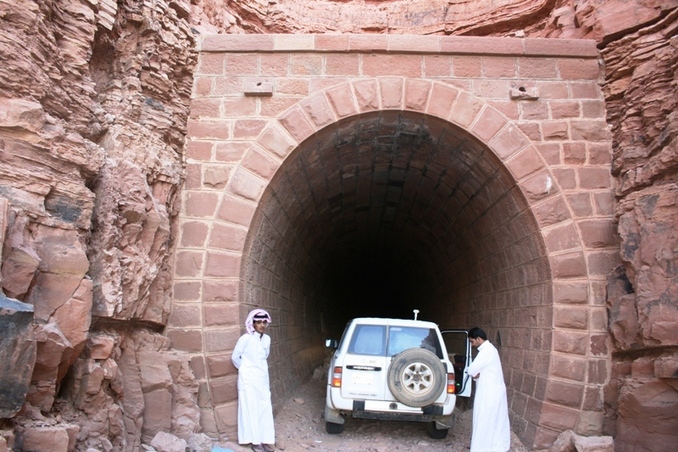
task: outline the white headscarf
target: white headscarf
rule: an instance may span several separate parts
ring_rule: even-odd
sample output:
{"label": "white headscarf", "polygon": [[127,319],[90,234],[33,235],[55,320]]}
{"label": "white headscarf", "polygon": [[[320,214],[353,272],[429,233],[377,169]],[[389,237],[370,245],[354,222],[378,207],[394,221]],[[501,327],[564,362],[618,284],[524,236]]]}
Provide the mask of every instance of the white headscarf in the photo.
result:
{"label": "white headscarf", "polygon": [[258,320],[266,320],[269,324],[273,322],[269,313],[263,309],[255,309],[250,311],[247,317],[246,322],[246,329],[249,334],[254,334],[255,330],[253,325],[254,317],[256,316]]}

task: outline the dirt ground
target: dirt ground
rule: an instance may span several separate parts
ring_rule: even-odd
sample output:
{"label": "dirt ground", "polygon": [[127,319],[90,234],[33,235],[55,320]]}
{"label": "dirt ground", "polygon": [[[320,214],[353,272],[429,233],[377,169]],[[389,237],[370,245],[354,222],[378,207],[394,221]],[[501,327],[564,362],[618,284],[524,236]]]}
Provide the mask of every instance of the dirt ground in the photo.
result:
{"label": "dirt ground", "polygon": [[[347,418],[343,434],[331,435],[326,432],[323,414],[325,399],[326,367],[316,369],[312,379],[298,389],[275,414],[276,439],[276,450],[288,452],[325,451],[360,452],[413,451],[417,450],[438,451],[468,451],[471,435],[472,411],[458,412],[454,426],[446,438],[441,440],[432,439],[427,435],[425,424],[413,422],[382,421]],[[511,452],[528,452],[516,435],[512,433]],[[221,444],[221,447],[228,448],[237,452],[251,450],[249,446],[245,447],[230,442]]]}

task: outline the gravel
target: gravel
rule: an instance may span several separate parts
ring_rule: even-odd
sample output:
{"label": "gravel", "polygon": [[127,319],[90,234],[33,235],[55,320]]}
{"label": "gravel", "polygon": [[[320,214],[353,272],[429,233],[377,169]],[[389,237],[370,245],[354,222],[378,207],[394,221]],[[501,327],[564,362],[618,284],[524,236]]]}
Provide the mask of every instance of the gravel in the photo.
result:
{"label": "gravel", "polygon": [[[326,432],[323,416],[325,399],[326,367],[317,368],[312,379],[296,390],[275,414],[276,438],[276,449],[287,452],[322,451],[363,452],[412,451],[416,450],[437,451],[468,451],[471,437],[472,411],[456,412],[455,424],[446,438],[441,440],[432,439],[427,435],[425,424],[413,422],[367,420],[347,417],[344,432],[337,435],[331,435]],[[527,452],[517,436],[513,433],[510,451]],[[232,443],[222,445],[236,452],[251,450],[249,446],[245,447]]]}

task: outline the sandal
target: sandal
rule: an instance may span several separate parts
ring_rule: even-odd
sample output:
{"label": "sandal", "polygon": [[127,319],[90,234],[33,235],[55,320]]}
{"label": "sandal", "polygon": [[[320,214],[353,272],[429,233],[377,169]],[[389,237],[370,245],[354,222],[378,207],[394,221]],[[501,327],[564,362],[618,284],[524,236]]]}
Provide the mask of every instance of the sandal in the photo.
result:
{"label": "sandal", "polygon": [[271,448],[270,446],[266,444],[262,444],[263,450],[265,452],[275,452],[275,449]]}
{"label": "sandal", "polygon": [[252,444],[251,449],[256,452],[264,452],[265,450],[265,448],[261,446],[263,445],[258,444],[256,445]]}

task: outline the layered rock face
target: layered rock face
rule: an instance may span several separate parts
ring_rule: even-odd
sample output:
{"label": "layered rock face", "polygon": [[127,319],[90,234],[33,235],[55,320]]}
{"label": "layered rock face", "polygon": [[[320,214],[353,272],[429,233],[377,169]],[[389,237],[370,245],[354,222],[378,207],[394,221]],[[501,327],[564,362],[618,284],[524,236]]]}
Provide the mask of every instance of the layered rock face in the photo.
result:
{"label": "layered rock face", "polygon": [[675,410],[678,405],[678,270],[677,266],[678,230],[678,101],[676,85],[678,66],[677,14],[675,9],[664,17],[658,14],[652,23],[607,44],[602,52],[607,65],[606,95],[609,121],[614,137],[614,158],[612,170],[618,181],[618,199],[617,212],[621,242],[620,256],[623,264],[611,278],[608,290],[609,321],[613,356],[611,379],[604,398],[609,414],[609,431],[616,436],[616,450],[670,450],[675,448],[678,432]]}
{"label": "layered rock face", "polygon": [[0,2],[0,204],[2,211],[2,290],[7,297],[33,306],[33,329],[29,336],[35,345],[33,369],[22,412],[16,413],[15,447],[38,450],[43,438],[62,438],[49,449],[94,447],[98,450],[130,450],[162,429],[186,435],[198,430],[196,391],[186,358],[169,351],[169,341],[159,334],[169,314],[172,229],[177,191],[183,176],[183,142],[195,60],[194,37],[185,19],[189,13],[187,6],[177,2],[47,1]]}
{"label": "layered rock face", "polygon": [[[2,437],[18,448],[37,448],[48,437],[54,450],[133,450],[162,430],[184,438],[199,430],[197,396],[187,359],[173,350],[161,333],[171,309],[171,269],[177,199],[183,178],[183,148],[195,57],[195,33],[396,33],[512,36],[596,39],[606,66],[605,89],[609,123],[615,140],[613,170],[618,183],[618,209],[621,264],[607,286],[611,340],[595,346],[611,349],[611,379],[604,396],[608,433],[616,436],[618,450],[669,450],[676,441],[675,409],[678,404],[678,268],[675,254],[678,247],[678,170],[676,94],[678,1],[626,0],[491,1],[409,0],[353,1],[189,0],[0,0],[0,219],[1,267],[2,311],[25,317],[31,311],[16,306],[32,305],[33,321],[12,337],[26,346],[25,352],[8,358],[17,364],[17,389],[0,408],[7,421]],[[26,398],[22,409],[15,402]]]}

